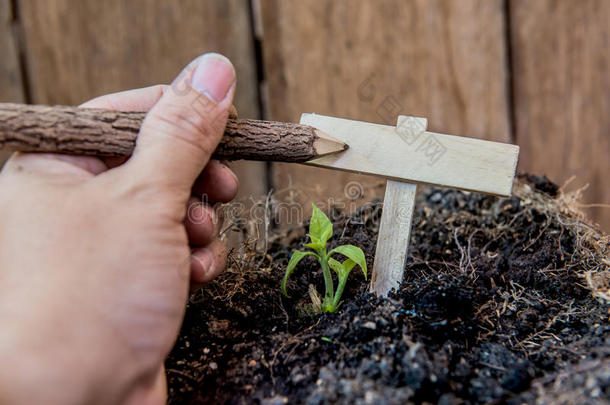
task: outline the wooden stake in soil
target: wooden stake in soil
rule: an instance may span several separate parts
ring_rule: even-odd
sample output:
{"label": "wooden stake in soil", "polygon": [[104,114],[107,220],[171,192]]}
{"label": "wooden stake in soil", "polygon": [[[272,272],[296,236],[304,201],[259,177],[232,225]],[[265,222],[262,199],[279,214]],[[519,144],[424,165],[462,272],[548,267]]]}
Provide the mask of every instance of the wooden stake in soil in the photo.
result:
{"label": "wooden stake in soil", "polygon": [[317,158],[305,163],[316,166],[378,176],[388,179],[373,270],[371,289],[379,295],[386,295],[392,288],[396,288],[402,280],[406,262],[416,189],[416,183],[424,183],[504,196],[510,196],[515,174],[519,150],[519,146],[481,140],[427,132],[427,119],[418,117],[400,116],[396,127],[312,114],[303,114],[299,122],[317,128],[350,145],[344,153]]}
{"label": "wooden stake in soil", "polygon": [[[0,149],[28,152],[53,152],[69,154],[105,156],[126,156],[132,153],[141,124],[145,117],[146,112],[127,112],[59,106],[55,107],[0,103]],[[224,136],[214,154],[214,158],[232,160],[242,159],[266,161],[301,162],[347,149],[347,145],[314,128],[299,124],[243,119],[228,119]]]}
{"label": "wooden stake in soil", "polygon": [[[386,293],[393,289],[397,289],[402,280],[407,258],[417,186],[412,183],[387,180],[382,215],[379,230],[372,278],[371,280],[372,290],[378,293]],[[427,118],[399,116],[397,126],[404,134],[417,139],[427,130]]]}

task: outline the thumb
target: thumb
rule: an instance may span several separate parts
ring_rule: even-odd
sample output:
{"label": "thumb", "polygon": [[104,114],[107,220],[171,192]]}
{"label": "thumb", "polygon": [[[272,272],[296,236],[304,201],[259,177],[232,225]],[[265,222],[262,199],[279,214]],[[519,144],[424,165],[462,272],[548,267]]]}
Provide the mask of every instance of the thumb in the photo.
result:
{"label": "thumb", "polygon": [[207,163],[222,137],[235,90],[235,71],[230,61],[224,56],[209,52],[191,62],[166,90],[160,99],[148,113],[142,125],[133,155],[127,165],[135,171],[134,175],[165,190],[188,196],[192,185]]}

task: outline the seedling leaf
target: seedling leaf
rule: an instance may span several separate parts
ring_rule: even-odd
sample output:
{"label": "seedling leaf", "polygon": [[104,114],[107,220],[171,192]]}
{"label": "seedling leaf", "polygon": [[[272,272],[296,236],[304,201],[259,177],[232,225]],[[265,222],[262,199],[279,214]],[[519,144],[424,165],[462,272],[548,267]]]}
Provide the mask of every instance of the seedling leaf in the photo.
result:
{"label": "seedling leaf", "polygon": [[329,266],[334,270],[337,275],[337,276],[341,276],[341,275],[343,271],[343,264],[332,258],[329,258],[328,261]]}
{"label": "seedling leaf", "polygon": [[328,256],[330,257],[333,253],[338,253],[343,255],[350,259],[354,262],[359,265],[363,272],[365,279],[367,278],[367,269],[365,256],[362,250],[356,246],[350,245],[342,245],[344,246],[339,246],[329,252]]}
{"label": "seedling leaf", "polygon": [[314,250],[316,250],[320,249],[324,247],[324,243],[322,243],[318,237],[310,234],[306,234],[308,235],[312,242],[304,244],[305,247],[308,247]]}
{"label": "seedling leaf", "polygon": [[332,224],[326,215],[318,208],[312,203],[312,208],[313,210],[309,228],[309,235],[313,242],[318,242],[325,246],[327,241],[332,237]]}
{"label": "seedling leaf", "polygon": [[304,257],[309,256],[313,256],[318,258],[318,255],[312,252],[308,252],[294,251],[289,261],[281,286],[282,292],[286,297],[290,298],[287,292],[286,287],[287,281],[289,276],[293,272],[297,265]]}
{"label": "seedling leaf", "polygon": [[[356,264],[352,259],[348,259],[344,261],[342,265],[343,269],[343,270],[347,275],[351,271]],[[366,278],[366,272],[365,274],[365,280]]]}
{"label": "seedling leaf", "polygon": [[[294,251],[289,261],[281,286],[282,293],[289,298],[286,287],[288,278],[300,261],[306,256],[312,256],[316,257],[321,266],[324,279],[325,289],[324,299],[321,298],[313,285],[309,285],[309,293],[312,303],[312,308],[316,313],[323,312],[334,312],[339,308],[341,296],[343,292],[350,272],[356,265],[360,265],[366,280],[367,276],[366,260],[363,251],[358,247],[351,245],[339,246],[327,253],[327,242],[332,237],[333,229],[332,224],[326,215],[313,204],[313,211],[307,236],[310,238],[310,242],[303,245],[313,250],[308,252]],[[330,256],[336,252],[348,258],[342,263]],[[337,274],[338,283],[335,291],[331,269]]]}

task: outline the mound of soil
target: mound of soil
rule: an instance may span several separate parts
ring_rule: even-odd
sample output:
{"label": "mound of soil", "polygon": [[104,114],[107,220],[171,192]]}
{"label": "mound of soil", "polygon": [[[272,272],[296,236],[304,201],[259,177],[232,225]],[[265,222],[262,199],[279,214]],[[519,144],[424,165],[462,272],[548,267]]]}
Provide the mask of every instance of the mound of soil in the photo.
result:
{"label": "mound of soil", "polygon": [[[305,315],[310,283],[323,292],[323,280],[319,266],[310,257],[300,262],[288,285],[292,300],[281,296],[279,285],[292,250],[302,248],[305,227],[287,243],[272,243],[266,255],[250,253],[231,258],[229,269],[223,276],[191,296],[180,338],[166,363],[171,404],[215,403],[310,404],[501,403],[562,403],[569,404],[606,403],[610,402],[610,330],[608,298],[610,275],[610,240],[579,217],[572,200],[546,179],[528,176],[509,199],[451,190],[429,189],[417,205],[405,278],[399,289],[384,299],[370,295],[361,272],[352,272],[339,310],[335,314]],[[363,248],[372,269],[381,205],[375,201],[349,216],[334,211],[335,232],[330,246],[349,243]]]}

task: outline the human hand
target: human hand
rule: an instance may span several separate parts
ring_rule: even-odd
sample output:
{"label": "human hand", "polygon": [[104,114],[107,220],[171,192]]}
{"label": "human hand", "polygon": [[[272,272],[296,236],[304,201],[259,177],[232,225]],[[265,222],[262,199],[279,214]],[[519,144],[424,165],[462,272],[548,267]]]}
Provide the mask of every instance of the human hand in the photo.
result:
{"label": "human hand", "polygon": [[177,336],[184,311],[190,280],[196,283],[208,282],[224,268],[226,255],[223,245],[217,238],[219,223],[212,208],[200,201],[204,193],[210,202],[228,202],[237,193],[237,178],[227,167],[209,159],[222,136],[235,88],[235,71],[227,59],[215,54],[207,54],[192,62],[170,86],[158,86],[105,96],[88,102],[83,106],[124,110],[150,110],[142,126],[133,156],[124,163],[116,160],[48,154],[14,154],[0,174],[0,339],[0,403],[81,403],[164,402],[162,365]]}

